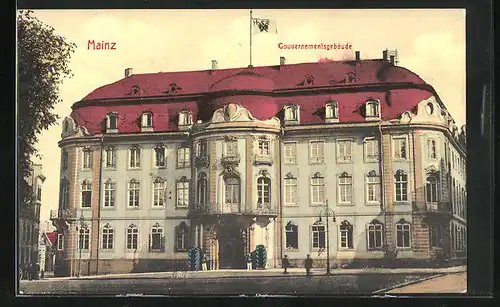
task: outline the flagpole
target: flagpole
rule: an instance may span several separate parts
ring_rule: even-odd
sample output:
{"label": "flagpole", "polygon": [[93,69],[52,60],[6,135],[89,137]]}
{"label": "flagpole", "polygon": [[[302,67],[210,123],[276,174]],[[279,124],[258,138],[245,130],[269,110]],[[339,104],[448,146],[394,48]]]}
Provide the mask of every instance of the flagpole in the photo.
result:
{"label": "flagpole", "polygon": [[250,9],[250,39],[250,66],[252,66],[252,24],[253,20],[252,15],[252,9]]}

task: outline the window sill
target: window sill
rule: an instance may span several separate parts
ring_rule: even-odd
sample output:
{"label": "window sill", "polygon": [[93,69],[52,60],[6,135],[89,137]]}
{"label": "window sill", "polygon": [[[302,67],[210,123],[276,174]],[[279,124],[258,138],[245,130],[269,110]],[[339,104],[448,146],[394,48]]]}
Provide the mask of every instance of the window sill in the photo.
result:
{"label": "window sill", "polygon": [[115,171],[118,169],[115,167],[104,167],[103,169],[107,171]]}
{"label": "window sill", "polygon": [[100,252],[107,253],[115,253],[115,249],[105,249],[101,248],[100,251]]}
{"label": "window sill", "polygon": [[410,251],[413,249],[410,247],[397,247],[395,248],[399,251]]}
{"label": "window sill", "polygon": [[128,167],[127,170],[139,170],[142,168],[138,167]]}
{"label": "window sill", "polygon": [[284,165],[297,165],[297,164],[296,160],[295,162],[284,162]]}
{"label": "window sill", "polygon": [[177,165],[176,168],[177,169],[183,169],[190,168],[190,165],[182,166]]}
{"label": "window sill", "polygon": [[85,210],[90,210],[93,208],[89,207],[82,207],[81,205],[80,209]]}
{"label": "window sill", "polygon": [[92,168],[81,168],[81,171],[85,172],[86,171],[92,171]]}
{"label": "window sill", "polygon": [[383,248],[381,247],[379,248],[369,248],[368,247],[367,252],[376,252],[381,253],[379,252],[384,252]]}
{"label": "window sill", "polygon": [[112,211],[116,210],[116,207],[114,206],[110,206],[106,207],[102,207],[101,209],[107,211]]}
{"label": "window sill", "polygon": [[153,206],[149,209],[154,210],[164,210],[165,208],[165,206]]}
{"label": "window sill", "polygon": [[354,162],[351,160],[336,160],[336,163],[339,164],[350,164]]}
{"label": "window sill", "polygon": [[309,165],[323,165],[326,163],[323,161],[311,161],[310,160]]}
{"label": "window sill", "polygon": [[139,250],[137,249],[127,249],[126,248],[125,253],[129,254],[133,254],[139,252]]}
{"label": "window sill", "polygon": [[368,206],[380,206],[380,202],[366,202],[365,205]]}
{"label": "window sill", "polygon": [[407,158],[393,158],[393,161],[398,162],[404,162],[408,160]]}
{"label": "window sill", "polygon": [[326,256],[326,247],[322,248],[317,248],[313,247],[309,250],[312,252],[317,252],[321,250],[323,250],[323,251],[325,254]]}
{"label": "window sill", "polygon": [[396,201],[395,200],[394,205],[411,205],[411,202],[409,201]]}
{"label": "window sill", "polygon": [[140,207],[138,206],[127,206],[127,208],[125,209],[130,210],[140,210]]}
{"label": "window sill", "polygon": [[310,204],[310,207],[322,207],[326,205],[325,203],[319,203],[315,204]]}
{"label": "window sill", "polygon": [[349,248],[347,247],[338,247],[337,250],[339,252],[355,252],[355,251],[354,247]]}
{"label": "window sill", "polygon": [[364,162],[367,163],[377,163],[380,161],[377,159],[365,159]]}
{"label": "window sill", "polygon": [[159,249],[157,250],[149,250],[149,253],[156,253],[154,254],[161,253],[165,253],[165,250],[163,249]]}
{"label": "window sill", "polygon": [[297,248],[285,248],[285,252],[298,252],[301,251]]}
{"label": "window sill", "polygon": [[338,201],[337,206],[354,206],[354,203],[350,202],[339,202]]}
{"label": "window sill", "polygon": [[283,207],[299,207],[299,204],[295,203],[293,204],[283,204]]}
{"label": "window sill", "polygon": [[165,166],[155,166],[157,165],[153,166],[153,169],[159,169],[159,170],[163,169],[167,169],[167,168],[166,164]]}
{"label": "window sill", "polygon": [[175,209],[178,210],[187,210],[188,208],[188,206],[184,206],[182,207],[176,206]]}

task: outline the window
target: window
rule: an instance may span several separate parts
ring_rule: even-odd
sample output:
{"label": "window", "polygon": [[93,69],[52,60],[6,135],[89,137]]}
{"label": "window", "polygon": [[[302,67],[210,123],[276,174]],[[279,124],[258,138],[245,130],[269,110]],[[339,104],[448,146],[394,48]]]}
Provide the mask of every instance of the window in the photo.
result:
{"label": "window", "polygon": [[427,177],[426,186],[426,199],[427,203],[434,203],[438,202],[438,181],[436,177],[434,176],[429,176]]}
{"label": "window", "polygon": [[312,247],[315,249],[324,249],[326,246],[325,242],[326,244],[325,226],[320,223],[319,221],[312,225]]}
{"label": "window", "polygon": [[367,202],[378,203],[380,202],[380,177],[374,172],[376,171],[370,171],[366,178],[367,191]]}
{"label": "window", "polygon": [[411,236],[410,229],[410,224],[403,220],[402,220],[396,224],[396,247],[399,248],[410,248],[411,246],[410,240]]}
{"label": "window", "polygon": [[190,111],[181,111],[183,112],[179,113],[179,126],[185,126],[192,125],[192,116]]}
{"label": "window", "polygon": [[436,140],[432,139],[428,139],[427,145],[428,151],[428,158],[431,159],[435,159],[437,158],[436,147]]}
{"label": "window", "polygon": [[225,200],[226,204],[239,204],[240,202],[240,182],[239,178],[233,177],[229,177],[225,179]]}
{"label": "window", "polygon": [[129,250],[137,250],[138,248],[139,229],[138,229],[136,225],[132,224],[127,228],[126,233],[126,249]]}
{"label": "window", "polygon": [[154,150],[155,154],[155,166],[158,167],[164,167],[166,166],[165,155],[165,147],[160,145],[157,145]]}
{"label": "window", "polygon": [[311,141],[310,144],[310,162],[313,163],[323,163],[324,161],[324,142],[322,141]]}
{"label": "window", "polygon": [[351,203],[352,201],[352,176],[349,175],[345,172],[340,175],[339,180],[339,202],[342,203]]}
{"label": "window", "polygon": [[68,166],[68,152],[65,150],[63,150],[62,157],[62,168],[63,170],[67,170]]}
{"label": "window", "polygon": [[140,182],[136,181],[135,179],[131,179],[128,184],[128,192],[129,196],[128,207],[139,207],[140,186]]}
{"label": "window", "polygon": [[269,140],[265,139],[260,139],[258,142],[258,147],[259,151],[258,151],[260,155],[262,155],[266,156],[270,154],[270,144]]}
{"label": "window", "polygon": [[429,224],[429,238],[430,246],[433,247],[441,247],[442,245],[442,238],[441,229],[440,225],[435,224],[431,224],[430,226]]}
{"label": "window", "polygon": [[456,188],[455,180],[453,177],[452,182],[452,194],[451,192],[453,207],[453,214],[457,214],[457,207],[456,196],[456,192],[455,194]]}
{"label": "window", "polygon": [[129,149],[129,167],[132,168],[139,168],[140,166],[140,160],[141,154],[140,156],[141,150],[138,146],[135,146]]}
{"label": "window", "polygon": [[237,140],[229,140],[225,142],[225,155],[228,156],[233,157],[237,156]]}
{"label": "window", "polygon": [[338,106],[337,102],[331,102],[325,105],[325,119],[338,119]]}
{"label": "window", "polygon": [[42,189],[40,185],[39,187],[38,185],[37,190],[36,196],[38,201],[42,201],[41,200]]}
{"label": "window", "polygon": [[207,142],[205,141],[199,141],[197,144],[197,156],[207,155]]}
{"label": "window", "polygon": [[152,124],[153,116],[151,112],[144,112],[142,115],[142,128],[152,128]]}
{"label": "window", "polygon": [[164,237],[163,228],[157,223],[151,228],[150,237],[150,245],[149,243],[150,252],[163,252],[164,250]]}
{"label": "window", "polygon": [[285,121],[298,121],[299,119],[299,107],[296,105],[289,105],[285,107]]}
{"label": "window", "polygon": [[84,208],[89,208],[91,207],[91,203],[92,189],[91,184],[88,180],[84,180],[84,181],[82,184],[82,201],[81,206]]}
{"label": "window", "polygon": [[61,185],[62,185],[61,190],[61,204],[62,208],[66,208],[68,204],[69,196],[69,182],[66,180],[62,180]]}
{"label": "window", "polygon": [[366,107],[366,117],[379,117],[379,105],[378,101],[368,101],[366,104],[365,109]]}
{"label": "window", "polygon": [[111,208],[109,207],[114,207],[115,203],[115,190],[116,192],[115,183],[110,179],[109,179],[105,182],[104,191],[105,192],[104,199],[104,207]]}
{"label": "window", "polygon": [[284,204],[287,205],[296,205],[297,203],[297,179],[295,178],[285,178],[284,181]]}
{"label": "window", "polygon": [[115,112],[111,112],[113,113],[109,113],[107,117],[107,129],[111,129],[112,130],[117,129],[118,114]]}
{"label": "window", "polygon": [[189,167],[190,163],[190,148],[188,147],[179,147],[177,150],[177,167],[183,168],[184,167]]}
{"label": "window", "polygon": [[265,177],[261,177],[257,179],[257,203],[260,204],[269,204],[271,199],[270,197],[271,187],[271,180]]}
{"label": "window", "polygon": [[340,140],[338,141],[337,142],[337,162],[351,162],[351,157],[352,153],[351,148],[351,141],[349,140]]}
{"label": "window", "polygon": [[368,162],[378,161],[379,157],[379,150],[378,148],[379,144],[377,139],[371,138],[369,139],[365,139],[364,146],[365,157],[365,161]]}
{"label": "window", "polygon": [[383,224],[376,220],[373,220],[368,226],[368,248],[369,250],[378,249],[382,248],[383,244],[382,245],[383,239],[382,241],[383,231]]}
{"label": "window", "polygon": [[87,225],[82,226],[84,227],[80,227],[79,232],[78,243],[79,249],[83,250],[87,250],[89,249],[90,231]]}
{"label": "window", "polygon": [[198,203],[201,204],[208,204],[208,182],[206,174],[202,172],[198,176],[198,188],[197,193]]}
{"label": "window", "polygon": [[59,250],[63,250],[64,244],[64,240],[63,235],[62,233],[58,233],[57,236],[57,249]]}
{"label": "window", "polygon": [[407,157],[407,150],[406,145],[407,147],[406,137],[395,137],[394,139],[393,137],[394,157],[396,159],[406,159]]}
{"label": "window", "polygon": [[69,126],[69,124],[67,120],[66,119],[63,123],[63,131],[64,133],[68,132]]}
{"label": "window", "polygon": [[427,103],[426,107],[426,111],[428,115],[429,115],[433,114],[434,108],[433,104],[429,102],[430,103]]}
{"label": "window", "polygon": [[295,143],[285,143],[284,146],[284,153],[285,159],[284,163],[287,164],[294,164],[296,163],[297,143],[293,142]]}
{"label": "window", "polygon": [[396,194],[395,197],[396,201],[400,202],[404,201],[408,201],[408,197],[407,190],[408,187],[407,176],[402,170],[398,170],[395,175],[395,190]]}
{"label": "window", "polygon": [[163,207],[164,205],[165,182],[161,179],[161,178],[157,178],[153,183],[153,207]]}
{"label": "window", "polygon": [[176,252],[187,251],[188,247],[188,228],[185,222],[181,222],[179,226],[176,227],[175,232],[175,239],[176,237],[175,246],[175,250]]}
{"label": "window", "polygon": [[311,201],[312,205],[323,205],[324,203],[324,178],[318,173],[312,178],[311,179]]}
{"label": "window", "polygon": [[88,169],[92,168],[92,149],[90,148],[85,148],[83,151],[83,167],[84,169]]}
{"label": "window", "polygon": [[177,207],[181,208],[185,208],[188,207],[189,201],[189,182],[187,178],[183,177],[182,179],[177,182]]}
{"label": "window", "polygon": [[107,147],[105,151],[105,167],[108,168],[112,168],[116,167],[116,152],[114,147]]}
{"label": "window", "polygon": [[107,224],[103,227],[102,234],[102,249],[105,250],[109,250],[113,249],[114,237],[114,229],[108,224]]}
{"label": "window", "polygon": [[285,227],[285,243],[286,249],[298,249],[298,226],[297,226],[292,222],[288,222],[286,226]]}
{"label": "window", "polygon": [[339,227],[340,231],[340,248],[343,249],[352,249],[353,247],[353,227],[349,222],[345,221],[342,221]]}

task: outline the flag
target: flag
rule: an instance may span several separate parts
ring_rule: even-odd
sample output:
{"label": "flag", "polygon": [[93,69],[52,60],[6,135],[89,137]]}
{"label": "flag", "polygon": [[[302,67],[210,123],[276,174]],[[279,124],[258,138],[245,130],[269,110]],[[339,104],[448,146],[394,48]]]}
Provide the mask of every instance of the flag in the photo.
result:
{"label": "flag", "polygon": [[269,19],[253,18],[253,25],[254,29],[253,34],[264,33],[272,33],[277,34],[277,24],[275,20]]}

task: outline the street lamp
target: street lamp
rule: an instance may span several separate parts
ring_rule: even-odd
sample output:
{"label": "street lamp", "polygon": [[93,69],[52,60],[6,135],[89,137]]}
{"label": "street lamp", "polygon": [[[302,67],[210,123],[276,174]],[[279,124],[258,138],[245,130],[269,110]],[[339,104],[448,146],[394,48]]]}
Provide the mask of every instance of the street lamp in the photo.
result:
{"label": "street lamp", "polygon": [[330,255],[329,250],[330,252],[329,239],[329,217],[332,216],[332,221],[336,223],[335,212],[331,209],[330,209],[328,204],[328,200],[326,200],[326,207],[325,209],[320,211],[319,216],[319,222],[323,221],[322,220],[322,215],[325,215],[326,219],[326,246],[327,252],[326,271],[326,275],[330,275]]}
{"label": "street lamp", "polygon": [[[84,238],[81,237],[79,231],[78,226],[76,227],[78,239],[79,256],[78,273],[77,277],[80,277],[81,273],[81,265],[82,251],[84,242]],[[80,229],[87,229],[87,226],[84,221],[85,221],[83,214],[83,210],[82,209],[81,214],[79,220]]]}

